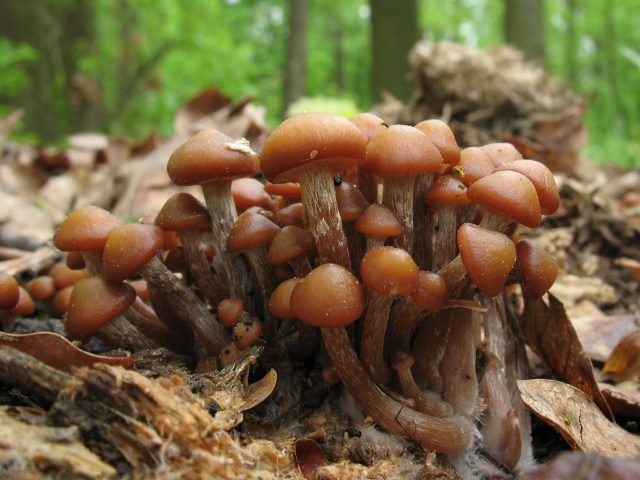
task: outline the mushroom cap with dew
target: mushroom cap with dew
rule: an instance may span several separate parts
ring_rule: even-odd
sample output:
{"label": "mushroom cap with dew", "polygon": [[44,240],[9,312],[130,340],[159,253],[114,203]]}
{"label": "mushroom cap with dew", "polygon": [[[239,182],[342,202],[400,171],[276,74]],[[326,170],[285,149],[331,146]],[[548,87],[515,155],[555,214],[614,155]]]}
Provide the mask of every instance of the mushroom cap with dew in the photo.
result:
{"label": "mushroom cap with dew", "polygon": [[438,119],[430,119],[418,123],[414,126],[426,135],[436,147],[439,151],[445,163],[451,165],[455,165],[459,163],[460,157],[460,150],[452,130],[446,123]]}
{"label": "mushroom cap with dew", "polygon": [[280,227],[260,213],[254,210],[249,210],[240,215],[236,221],[227,239],[226,244],[227,251],[231,253],[237,253],[259,247],[268,245],[280,230]]}
{"label": "mushroom cap with dew", "polygon": [[439,175],[429,189],[425,193],[424,201],[428,204],[438,206],[445,206],[460,207],[468,205],[470,202],[467,193],[467,188],[461,180],[450,175]]}
{"label": "mushroom cap with dew", "polygon": [[516,247],[517,260],[520,271],[522,287],[527,294],[533,297],[540,297],[546,293],[556,280],[558,272],[558,266],[554,257],[543,249],[528,241],[524,240],[519,242]]}
{"label": "mushroom cap with dew", "polygon": [[505,142],[497,142],[486,144],[480,147],[487,155],[496,168],[501,165],[515,160],[519,160],[523,158],[521,153],[517,150],[513,144]]}
{"label": "mushroom cap with dew", "polygon": [[365,113],[360,113],[353,116],[349,119],[364,135],[368,142],[379,133],[385,130],[388,126],[382,118],[372,113],[364,112]]}
{"label": "mushroom cap with dew", "polygon": [[296,315],[291,306],[291,295],[294,289],[302,279],[298,277],[292,277],[279,284],[272,293],[269,302],[269,312],[275,317],[284,320],[294,319]]}
{"label": "mushroom cap with dew", "polygon": [[87,339],[103,326],[124,312],[135,300],[136,296],[135,289],[125,282],[108,283],[101,277],[89,277],[78,282],[74,287],[71,293],[69,307],[65,321],[65,328],[70,338],[77,339]]}
{"label": "mushroom cap with dew", "polygon": [[11,309],[18,303],[20,294],[19,285],[16,279],[12,276],[2,272],[0,272],[0,309]]}
{"label": "mushroom cap with dew", "polygon": [[210,224],[210,219],[209,214],[204,205],[191,195],[187,193],[177,193],[170,197],[165,203],[155,218],[155,225],[165,230],[174,231],[205,226]]}
{"label": "mushroom cap with dew", "polygon": [[497,296],[502,290],[506,280],[516,261],[516,248],[512,241],[504,234],[482,228],[475,224],[465,223],[457,231],[457,242],[461,258],[465,268],[471,278],[481,291],[490,296]]}
{"label": "mushroom cap with dew", "polygon": [[288,262],[295,258],[306,254],[315,248],[315,241],[312,235],[308,231],[296,226],[285,226],[274,236],[268,251],[268,261],[273,265],[280,265]]}
{"label": "mushroom cap with dew", "polygon": [[418,287],[411,297],[418,306],[424,310],[431,311],[439,311],[447,304],[449,295],[445,281],[439,274],[427,271],[420,271],[419,276]]}
{"label": "mushroom cap with dew", "polygon": [[463,174],[461,178],[462,182],[466,185],[469,186],[481,178],[493,172],[495,168],[495,166],[487,154],[479,147],[468,147],[461,151],[459,166],[462,170]]}
{"label": "mushroom cap with dew", "polygon": [[103,249],[106,239],[111,231],[122,223],[119,219],[109,212],[101,208],[93,206],[84,206],[74,211],[60,224],[53,237],[53,243],[59,250],[66,251],[98,251]]}
{"label": "mushroom cap with dew", "polygon": [[314,269],[296,285],[292,292],[290,302],[293,311],[298,319],[313,326],[322,328],[343,327],[355,322],[362,314],[366,307],[366,302],[364,290],[356,278],[347,268],[331,263],[326,263]]}
{"label": "mushroom cap with dew", "polygon": [[387,238],[399,236],[402,230],[401,224],[391,210],[387,207],[381,204],[376,203],[368,206],[354,223],[356,231],[368,237],[377,238]]}
{"label": "mushroom cap with dew", "polygon": [[511,171],[500,171],[488,175],[476,181],[468,188],[467,192],[469,199],[519,223],[532,228],[537,227],[542,221],[539,199],[533,184],[527,177],[519,173]]}
{"label": "mushroom cap with dew", "polygon": [[334,175],[362,162],[366,147],[366,138],[355,125],[346,119],[337,115],[326,113],[303,113],[286,120],[277,127],[266,140],[261,153],[261,167],[265,178],[274,183],[278,183],[298,181],[300,175],[311,166],[328,168]]}
{"label": "mushroom cap with dew", "polygon": [[416,176],[422,174],[439,172],[443,165],[443,161],[439,151],[426,135],[414,127],[403,125],[393,125],[372,138],[367,147],[365,159],[360,166],[366,173],[383,176]]}
{"label": "mushroom cap with dew", "polygon": [[178,185],[197,185],[219,180],[232,180],[240,177],[253,175],[259,170],[259,162],[257,154],[250,149],[247,142],[242,139],[235,140],[228,136],[210,127],[196,134],[175,150],[171,156],[167,165],[167,171],[172,181]]}
{"label": "mushroom cap with dew", "polygon": [[542,214],[547,215],[553,214],[558,208],[560,204],[559,193],[552,172],[543,164],[534,160],[524,159],[510,162],[503,164],[495,169],[495,171],[514,171],[520,173],[529,179],[533,184],[536,190],[540,204]]}
{"label": "mushroom cap with dew", "polygon": [[125,224],[113,229],[106,242],[103,255],[103,276],[109,281],[116,283],[124,280],[138,271],[156,255],[160,252],[163,246],[163,239],[162,230],[155,225],[135,224]]}
{"label": "mushroom cap with dew", "polygon": [[366,286],[383,295],[409,295],[417,290],[419,278],[419,268],[409,253],[402,249],[388,246],[381,246],[369,250],[362,259],[360,267],[360,274]]}

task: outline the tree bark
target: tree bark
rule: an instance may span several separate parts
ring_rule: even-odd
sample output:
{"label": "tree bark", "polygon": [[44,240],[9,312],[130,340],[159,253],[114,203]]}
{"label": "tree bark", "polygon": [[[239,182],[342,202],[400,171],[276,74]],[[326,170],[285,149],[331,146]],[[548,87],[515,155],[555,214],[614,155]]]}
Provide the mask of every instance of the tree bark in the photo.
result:
{"label": "tree bark", "polygon": [[506,5],[504,17],[504,29],[506,42],[520,49],[524,52],[526,58],[532,60],[544,60],[545,47],[544,44],[544,11],[543,0],[506,0]]}
{"label": "tree bark", "polygon": [[304,95],[305,88],[306,66],[306,35],[308,11],[308,0],[289,0],[289,26],[288,49],[285,83],[283,113],[286,113],[291,104]]}
{"label": "tree bark", "polygon": [[410,50],[419,39],[420,34],[418,24],[418,6],[416,0],[370,0],[371,14],[373,66],[372,71],[373,98],[374,102],[380,101],[382,92],[387,92],[404,101],[409,99],[413,90],[413,84],[409,77],[410,71],[408,56]]}

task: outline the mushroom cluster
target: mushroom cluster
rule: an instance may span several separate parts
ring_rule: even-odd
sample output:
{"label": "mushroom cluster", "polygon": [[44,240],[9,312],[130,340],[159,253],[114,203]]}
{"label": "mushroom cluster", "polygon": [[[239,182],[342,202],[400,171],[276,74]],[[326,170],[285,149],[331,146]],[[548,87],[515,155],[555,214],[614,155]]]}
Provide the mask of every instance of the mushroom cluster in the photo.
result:
{"label": "mushroom cluster", "polygon": [[[350,119],[326,113],[307,113],[284,120],[269,136],[259,157],[244,140],[233,139],[215,130],[201,131],[176,150],[168,161],[168,174],[177,185],[201,185],[204,203],[183,192],[170,198],[152,223],[124,224],[104,210],[88,206],[74,212],[61,224],[54,238],[56,247],[82,257],[89,276],[77,282],[71,295],[65,325],[70,336],[83,340],[95,334],[111,344],[134,350],[161,346],[188,353],[200,359],[199,369],[223,366],[240,358],[256,343],[304,360],[338,376],[361,409],[384,429],[412,440],[427,450],[450,455],[463,454],[480,443],[484,451],[510,470],[531,458],[529,434],[515,390],[515,344],[508,324],[506,287],[520,282],[524,295],[542,296],[554,281],[558,270],[554,259],[531,242],[514,240],[517,225],[533,228],[558,208],[559,196],[551,172],[539,162],[524,159],[510,144],[494,144],[460,150],[448,125],[432,119],[413,126],[387,125],[376,115],[362,114]],[[145,296],[137,295],[130,283],[135,279],[146,280]],[[267,185],[254,179],[262,172]]]}

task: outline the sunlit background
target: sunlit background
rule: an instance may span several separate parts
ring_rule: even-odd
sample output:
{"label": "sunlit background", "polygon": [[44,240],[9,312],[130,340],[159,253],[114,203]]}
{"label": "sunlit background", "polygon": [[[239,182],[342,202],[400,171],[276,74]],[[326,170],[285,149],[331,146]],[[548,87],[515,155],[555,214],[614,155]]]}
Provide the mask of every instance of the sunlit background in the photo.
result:
{"label": "sunlit background", "polygon": [[[266,106],[267,118],[272,125],[281,119],[289,106],[285,96],[290,13],[295,0],[1,0],[0,7],[0,116],[22,107],[26,112],[17,134],[22,141],[55,143],[71,132],[94,130],[136,139],[152,131],[171,136],[175,112],[188,99],[204,88],[213,85],[235,100],[251,94],[256,104]],[[540,59],[549,73],[586,98],[590,106],[586,118],[590,137],[586,153],[597,161],[631,166],[640,164],[640,5],[637,0],[544,0],[540,21],[532,15],[529,26],[541,32]],[[308,0],[306,16],[306,67],[301,94],[310,98],[314,109],[330,108],[346,114],[369,110],[379,97],[372,80],[371,2],[363,0]],[[449,40],[484,49],[502,45],[509,34],[504,1],[474,0],[396,0],[394,4],[416,3],[418,36],[429,41]],[[397,51],[397,55],[405,59],[408,51]]]}

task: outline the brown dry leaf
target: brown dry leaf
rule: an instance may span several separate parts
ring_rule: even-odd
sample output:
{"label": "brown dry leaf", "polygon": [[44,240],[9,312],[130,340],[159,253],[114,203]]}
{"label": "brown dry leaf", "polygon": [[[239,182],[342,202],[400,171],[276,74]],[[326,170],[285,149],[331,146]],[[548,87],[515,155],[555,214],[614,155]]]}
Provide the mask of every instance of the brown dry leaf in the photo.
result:
{"label": "brown dry leaf", "polygon": [[306,438],[295,440],[294,449],[294,455],[295,461],[302,475],[307,479],[315,479],[318,468],[328,464],[327,458],[321,448],[315,440]]}
{"label": "brown dry leaf", "polygon": [[78,348],[62,336],[51,332],[42,332],[27,334],[11,334],[0,332],[0,345],[10,346],[36,358],[46,364],[59,370],[69,373],[75,368],[92,366],[97,363],[101,363],[128,368],[133,367],[133,359],[124,357],[108,357],[92,354]]}
{"label": "brown dry leaf", "polygon": [[604,396],[614,413],[620,415],[636,418],[640,418],[640,388],[637,382],[632,381],[614,385],[603,383],[598,384]]}
{"label": "brown dry leaf", "polygon": [[209,87],[200,92],[189,100],[176,115],[174,122],[174,127],[178,135],[188,137],[195,133],[193,126],[201,119],[222,108],[228,106],[232,100],[219,90],[213,87]]}
{"label": "brown dry leaf", "polygon": [[268,398],[272,393],[276,385],[277,379],[277,372],[272,367],[263,378],[253,383],[246,386],[244,394],[244,401],[245,401],[240,410],[245,411],[255,407]]}
{"label": "brown dry leaf", "polygon": [[518,380],[517,384],[525,404],[543,421],[551,426],[562,435],[573,449],[598,453],[609,457],[626,458],[634,458],[640,456],[640,437],[633,435],[607,419],[598,408],[584,393],[568,384],[553,380],[538,379],[534,380]]}
{"label": "brown dry leaf", "polygon": [[623,381],[631,378],[636,377],[640,374],[640,329],[636,329],[622,338],[614,348],[607,360],[603,368],[603,372],[612,379],[617,382]]}
{"label": "brown dry leaf", "polygon": [[633,331],[636,327],[636,320],[634,314],[625,314],[607,315],[603,314],[597,315],[585,315],[576,317],[572,315],[568,315],[577,333],[584,350],[590,357],[593,360],[600,362],[605,362],[613,349],[623,336]]}
{"label": "brown dry leaf", "polygon": [[534,352],[544,360],[559,375],[572,385],[586,393],[598,406],[607,417],[612,420],[613,416],[596,383],[591,362],[583,350],[579,338],[560,301],[550,293],[548,293],[549,305],[541,298],[536,299],[525,296],[525,307],[522,318],[523,330],[527,342]]}
{"label": "brown dry leaf", "polygon": [[640,478],[640,464],[636,461],[607,458],[593,453],[571,452],[562,452],[551,461],[530,472],[518,477],[522,480],[546,480],[550,479],[559,480],[594,479],[605,480],[635,480]]}

